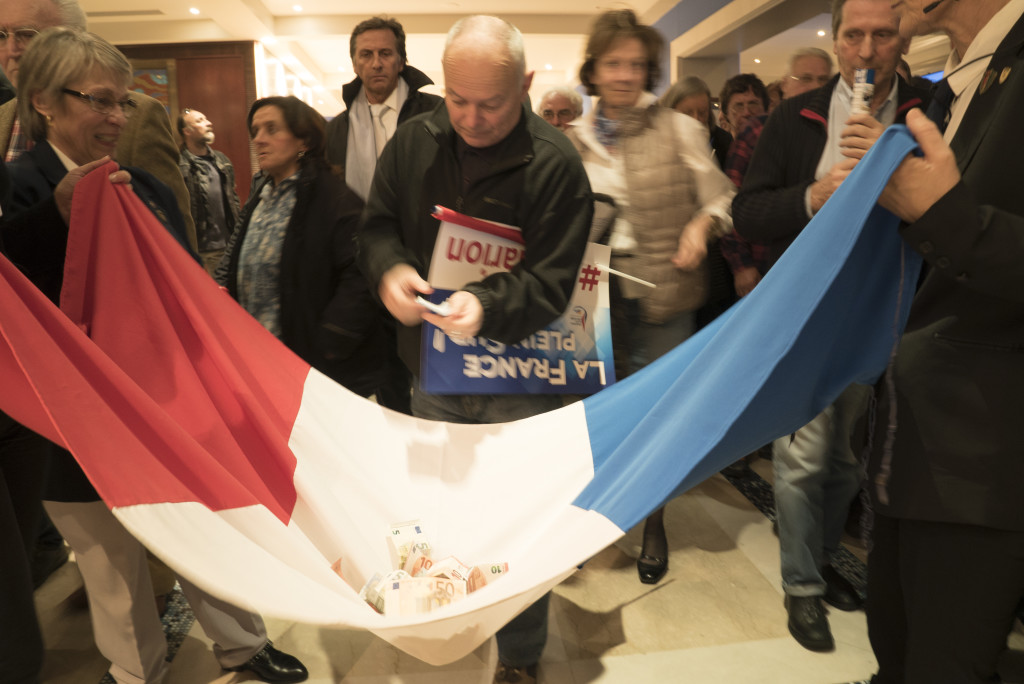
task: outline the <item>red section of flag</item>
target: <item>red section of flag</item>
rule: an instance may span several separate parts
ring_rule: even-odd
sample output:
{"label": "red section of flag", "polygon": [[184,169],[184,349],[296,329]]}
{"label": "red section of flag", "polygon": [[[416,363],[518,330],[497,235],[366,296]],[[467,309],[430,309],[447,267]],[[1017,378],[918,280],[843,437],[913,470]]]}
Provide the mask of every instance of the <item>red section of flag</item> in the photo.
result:
{"label": "red section of flag", "polygon": [[0,328],[7,344],[0,348],[3,409],[34,429],[68,445],[99,492],[111,507],[145,503],[197,501],[215,510],[262,504],[286,522],[297,499],[292,480],[296,460],[287,444],[309,368],[232,301],[181,247],[129,189],[108,183],[109,167],[92,172],[76,189],[62,297],[63,316],[4,262],[5,286],[20,296],[0,295],[3,305]]}

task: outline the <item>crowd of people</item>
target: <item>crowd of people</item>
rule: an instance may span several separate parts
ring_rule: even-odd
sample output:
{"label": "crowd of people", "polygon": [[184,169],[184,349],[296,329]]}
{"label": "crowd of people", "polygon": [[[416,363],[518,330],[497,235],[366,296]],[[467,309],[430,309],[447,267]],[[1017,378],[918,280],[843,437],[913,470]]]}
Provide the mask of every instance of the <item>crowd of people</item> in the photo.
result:
{"label": "crowd of people", "polygon": [[[259,171],[242,203],[231,160],[215,148],[213,122],[189,107],[177,115],[178,146],[162,104],[131,90],[132,66],[114,46],[88,31],[76,0],[0,1],[0,64],[11,85],[0,108],[0,248],[48,298],[59,301],[73,189],[86,174],[113,159],[120,165],[109,182],[127,184],[173,236],[245,310],[311,366],[360,395],[419,418],[459,423],[502,423],[556,409],[577,398],[552,394],[438,394],[419,388],[423,322],[456,341],[479,336],[513,345],[549,324],[566,309],[587,240],[609,245],[612,271],[633,276],[610,281],[615,368],[620,380],[654,362],[756,287],[889,126],[904,122],[921,146],[890,179],[880,203],[901,219],[901,235],[926,261],[906,331],[877,387],[850,386],[807,425],[758,451],[772,458],[782,581],[789,632],[807,650],[834,649],[825,603],[844,611],[864,608],[862,597],[831,561],[853,505],[871,513],[867,608],[869,636],[879,664],[873,683],[999,682],[995,668],[1024,592],[1024,447],[1012,423],[1022,413],[1024,318],[1019,260],[1024,242],[1024,200],[1014,183],[1021,132],[1009,103],[1024,87],[1024,0],[925,1],[832,0],[833,55],[814,47],[794,50],[783,78],[771,84],[748,72],[727,78],[716,98],[703,79],[687,75],[659,96],[664,39],[627,9],[597,15],[582,58],[578,85],[550,88],[532,105],[522,34],[508,22],[491,16],[468,16],[450,28],[443,51],[444,99],[421,90],[432,81],[408,63],[404,29],[395,18],[372,17],[354,28],[349,46],[356,78],[342,89],[346,110],[329,121],[295,96],[271,96],[252,102],[246,122]],[[71,455],[0,413],[0,684],[38,683],[44,654],[31,593],[72,551],[83,579],[97,645],[118,684],[158,684],[168,669],[158,601],[177,580],[224,670],[249,672],[266,682],[303,682],[309,674],[299,660],[272,647],[260,616],[220,600],[161,566],[109,511]],[[430,213],[435,204],[522,229],[526,255],[517,267],[466,284],[449,298],[445,316],[422,305],[439,225]],[[535,682],[547,636],[548,594],[499,629],[496,682]],[[936,30],[948,34],[954,49],[936,92],[898,72],[911,37]],[[636,565],[639,582],[657,584],[668,572],[669,545],[661,501],[653,501]],[[874,94],[859,102],[853,86],[856,69],[875,70]],[[744,478],[754,453],[726,471]],[[595,221],[598,202],[612,210]]]}

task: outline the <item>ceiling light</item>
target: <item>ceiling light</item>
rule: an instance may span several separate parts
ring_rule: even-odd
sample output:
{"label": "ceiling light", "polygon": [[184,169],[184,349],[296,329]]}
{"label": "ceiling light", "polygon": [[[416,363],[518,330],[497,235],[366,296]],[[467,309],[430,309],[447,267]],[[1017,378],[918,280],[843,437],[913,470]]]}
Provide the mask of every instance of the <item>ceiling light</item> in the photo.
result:
{"label": "ceiling light", "polygon": [[201,11],[197,8],[193,7],[189,9],[189,12],[193,15],[198,15]]}
{"label": "ceiling light", "polygon": [[292,6],[293,11],[297,12],[301,12],[303,11],[303,7],[297,4]]}
{"label": "ceiling light", "polygon": [[761,63],[761,60],[758,58],[753,59],[754,63],[759,64]]}
{"label": "ceiling light", "polygon": [[820,30],[816,32],[819,37],[824,37],[826,34],[827,33],[823,30]]}

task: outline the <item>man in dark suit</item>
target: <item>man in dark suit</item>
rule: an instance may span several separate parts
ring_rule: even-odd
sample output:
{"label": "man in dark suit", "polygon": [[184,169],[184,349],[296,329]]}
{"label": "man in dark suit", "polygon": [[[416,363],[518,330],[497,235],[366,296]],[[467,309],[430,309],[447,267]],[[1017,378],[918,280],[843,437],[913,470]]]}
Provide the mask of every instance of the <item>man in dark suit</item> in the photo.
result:
{"label": "man in dark suit", "polygon": [[[908,246],[923,255],[926,268],[896,357],[880,387],[879,426],[869,470],[875,517],[868,586],[868,627],[880,670],[872,682],[998,682],[996,664],[1014,620],[1014,610],[1024,591],[1024,434],[1019,427],[1024,411],[1024,216],[1024,131],[1020,124],[1019,104],[1024,101],[1024,0],[905,0],[896,7],[901,16],[900,31],[907,37],[941,31],[950,37],[953,50],[945,69],[952,101],[948,112],[928,110],[945,133],[918,111],[907,117],[908,127],[920,144],[923,157],[908,157],[892,177],[880,202],[905,221],[900,230]],[[942,101],[946,84],[939,84],[934,101]]]}

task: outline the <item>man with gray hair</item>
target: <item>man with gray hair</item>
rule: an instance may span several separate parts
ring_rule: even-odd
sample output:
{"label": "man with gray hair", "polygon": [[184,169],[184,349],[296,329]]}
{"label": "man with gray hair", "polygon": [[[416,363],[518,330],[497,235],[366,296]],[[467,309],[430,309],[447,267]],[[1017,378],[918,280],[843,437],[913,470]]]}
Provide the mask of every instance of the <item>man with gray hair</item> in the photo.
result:
{"label": "man with gray hair", "polygon": [[567,86],[556,86],[545,92],[540,99],[540,103],[536,110],[537,114],[550,124],[564,131],[568,129],[570,122],[582,115],[583,111],[583,99],[579,92]]}
{"label": "man with gray hair", "polygon": [[831,78],[833,63],[831,56],[824,50],[813,47],[804,47],[796,50],[790,55],[787,74],[782,79],[782,88],[783,98],[789,98],[825,85]]}
{"label": "man with gray hair", "polygon": [[[517,343],[556,319],[568,304],[587,239],[593,209],[589,184],[580,158],[567,138],[529,111],[524,103],[533,74],[526,74],[521,34],[514,26],[496,17],[474,16],[459,21],[449,33],[442,61],[446,88],[446,104],[400,127],[380,158],[358,236],[361,265],[375,291],[398,322],[399,353],[415,377],[419,377],[421,323],[426,320],[454,339],[482,337],[509,344]],[[430,215],[436,204],[476,217],[519,227],[525,242],[525,259],[510,272],[496,273],[468,284],[450,296],[448,316],[430,313],[416,298],[434,291],[426,279],[440,223]],[[411,411],[420,418],[458,423],[491,423],[513,421],[563,406],[559,395],[442,395],[426,393],[414,384]],[[547,594],[497,632],[499,664],[495,682],[535,682],[537,664],[547,638]]]}
{"label": "man with gray hair", "polygon": [[431,110],[441,103],[441,98],[420,89],[433,83],[427,75],[407,63],[405,35],[402,25],[393,18],[378,16],[359,22],[350,36],[350,54],[356,77],[342,88],[346,109],[331,120],[327,126],[327,158],[333,164],[344,169],[346,182],[364,202],[368,195],[376,164],[385,144],[393,135],[398,125],[418,114]]}
{"label": "man with gray hair", "polygon": [[[898,17],[888,0],[832,0],[834,49],[840,73],[823,86],[783,100],[767,121],[733,205],[734,226],[741,237],[765,244],[764,263],[771,267],[863,157],[888,125],[901,122],[910,108],[921,103],[923,95],[894,75],[902,50]],[[780,545],[781,572],[790,634],[808,650],[827,651],[835,647],[823,602],[844,611],[857,609],[862,601],[851,583],[832,565],[831,556],[838,548],[849,505],[860,489],[861,469],[851,445],[852,430],[868,404],[866,387],[854,384],[803,428],[775,440],[773,454],[774,484]],[[855,96],[853,88],[856,69],[875,69],[875,91],[869,102]]]}

